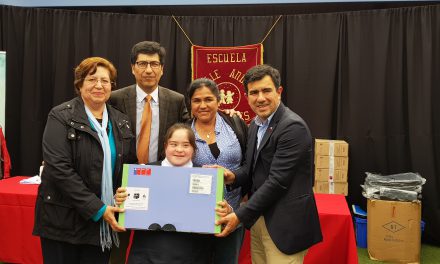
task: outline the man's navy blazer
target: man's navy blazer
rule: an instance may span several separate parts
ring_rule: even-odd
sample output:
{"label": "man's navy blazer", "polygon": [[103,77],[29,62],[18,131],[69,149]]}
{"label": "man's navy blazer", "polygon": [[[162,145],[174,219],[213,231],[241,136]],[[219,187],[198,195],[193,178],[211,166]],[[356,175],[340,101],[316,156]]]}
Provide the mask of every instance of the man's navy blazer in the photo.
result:
{"label": "man's navy blazer", "polygon": [[239,186],[247,186],[250,194],[249,201],[236,211],[236,215],[246,228],[250,228],[260,216],[264,216],[267,229],[272,240],[280,251],[290,255],[304,250],[321,241],[322,237],[318,214],[313,192],[313,150],[311,133],[304,120],[298,115],[280,103],[268,126],[258,149],[256,149],[258,127],[254,121],[250,124],[245,164],[239,170],[235,171],[236,178],[232,187]]}

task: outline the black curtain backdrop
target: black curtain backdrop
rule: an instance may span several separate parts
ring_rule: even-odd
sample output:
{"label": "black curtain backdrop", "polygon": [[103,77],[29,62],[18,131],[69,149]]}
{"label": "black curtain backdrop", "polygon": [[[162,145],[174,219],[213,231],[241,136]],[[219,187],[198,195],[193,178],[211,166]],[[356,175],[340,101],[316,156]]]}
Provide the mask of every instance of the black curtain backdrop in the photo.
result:
{"label": "black curtain backdrop", "polygon": [[[423,191],[423,218],[426,222],[425,240],[440,244],[440,118],[440,4],[432,5],[337,12],[284,15],[264,43],[264,62],[272,65],[282,71],[283,103],[305,118],[315,138],[343,139],[349,142],[349,202],[365,206],[367,200],[362,197],[360,185],[364,180],[366,171],[387,174],[416,171],[428,180]],[[129,53],[133,44],[143,40],[155,40],[165,46],[168,52],[161,84],[183,94],[191,80],[190,43],[170,16],[97,12],[74,10],[25,8],[0,6],[0,50],[7,50],[6,135],[15,175],[35,175],[41,162],[41,140],[48,112],[54,106],[75,96],[73,85],[73,69],[83,59],[90,56],[101,56],[110,59],[118,69],[118,88],[134,83],[130,68]],[[207,14],[202,16],[177,16],[178,20],[186,31],[194,44],[208,46],[233,46],[260,43],[278,16],[211,16]]]}

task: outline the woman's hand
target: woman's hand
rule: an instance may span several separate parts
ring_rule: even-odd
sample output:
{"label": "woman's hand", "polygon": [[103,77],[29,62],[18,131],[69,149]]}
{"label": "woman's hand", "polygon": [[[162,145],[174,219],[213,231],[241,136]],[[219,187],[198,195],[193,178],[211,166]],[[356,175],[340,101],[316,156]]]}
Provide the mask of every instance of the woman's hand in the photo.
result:
{"label": "woman's hand", "polygon": [[109,224],[113,231],[120,232],[126,231],[126,229],[118,224],[115,217],[115,212],[120,213],[124,212],[124,209],[118,207],[108,206],[107,206],[105,211],[103,215],[103,220],[104,220]]}
{"label": "woman's hand", "polygon": [[114,197],[115,199],[115,203],[118,207],[119,206],[126,200],[128,195],[125,187],[119,187],[116,191],[116,193]]}
{"label": "woman's hand", "polygon": [[218,216],[223,217],[233,212],[233,208],[224,200],[217,203],[218,206],[215,210]]}

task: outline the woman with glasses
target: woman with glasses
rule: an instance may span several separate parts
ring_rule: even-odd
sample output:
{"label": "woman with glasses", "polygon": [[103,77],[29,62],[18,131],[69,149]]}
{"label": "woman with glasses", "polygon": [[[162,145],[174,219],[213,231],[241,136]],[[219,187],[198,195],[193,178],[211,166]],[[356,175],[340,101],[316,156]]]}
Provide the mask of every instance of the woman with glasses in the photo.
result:
{"label": "woman with glasses", "polygon": [[84,60],[76,67],[74,85],[77,97],[53,108],[49,113],[43,137],[43,156],[45,167],[43,171],[42,182],[39,187],[35,211],[34,235],[40,236],[44,263],[108,263],[111,247],[119,243],[117,232],[125,230],[117,222],[114,214],[123,210],[114,206],[113,196],[115,186],[120,186],[123,163],[136,163],[135,140],[128,117],[106,103],[110,96],[111,91],[115,86],[116,70],[112,63],[101,57],[92,57]]}

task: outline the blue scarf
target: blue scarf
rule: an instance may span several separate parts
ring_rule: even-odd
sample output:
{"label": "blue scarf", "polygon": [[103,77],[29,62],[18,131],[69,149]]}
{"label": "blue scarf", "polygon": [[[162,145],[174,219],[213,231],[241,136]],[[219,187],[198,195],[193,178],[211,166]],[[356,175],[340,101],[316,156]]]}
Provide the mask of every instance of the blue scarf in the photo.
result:
{"label": "blue scarf", "polygon": [[[100,140],[104,155],[103,164],[102,178],[101,183],[101,198],[102,202],[106,205],[114,206],[113,195],[113,185],[112,181],[113,175],[112,171],[111,152],[109,138],[106,130],[108,122],[109,122],[107,109],[104,105],[102,124],[98,122],[86,105],[85,106],[85,110],[89,120],[93,126],[97,133]],[[111,249],[112,245],[112,237],[115,245],[119,247],[119,239],[117,233],[112,230],[107,222],[102,219],[100,225],[100,241],[103,252],[105,248]]]}

